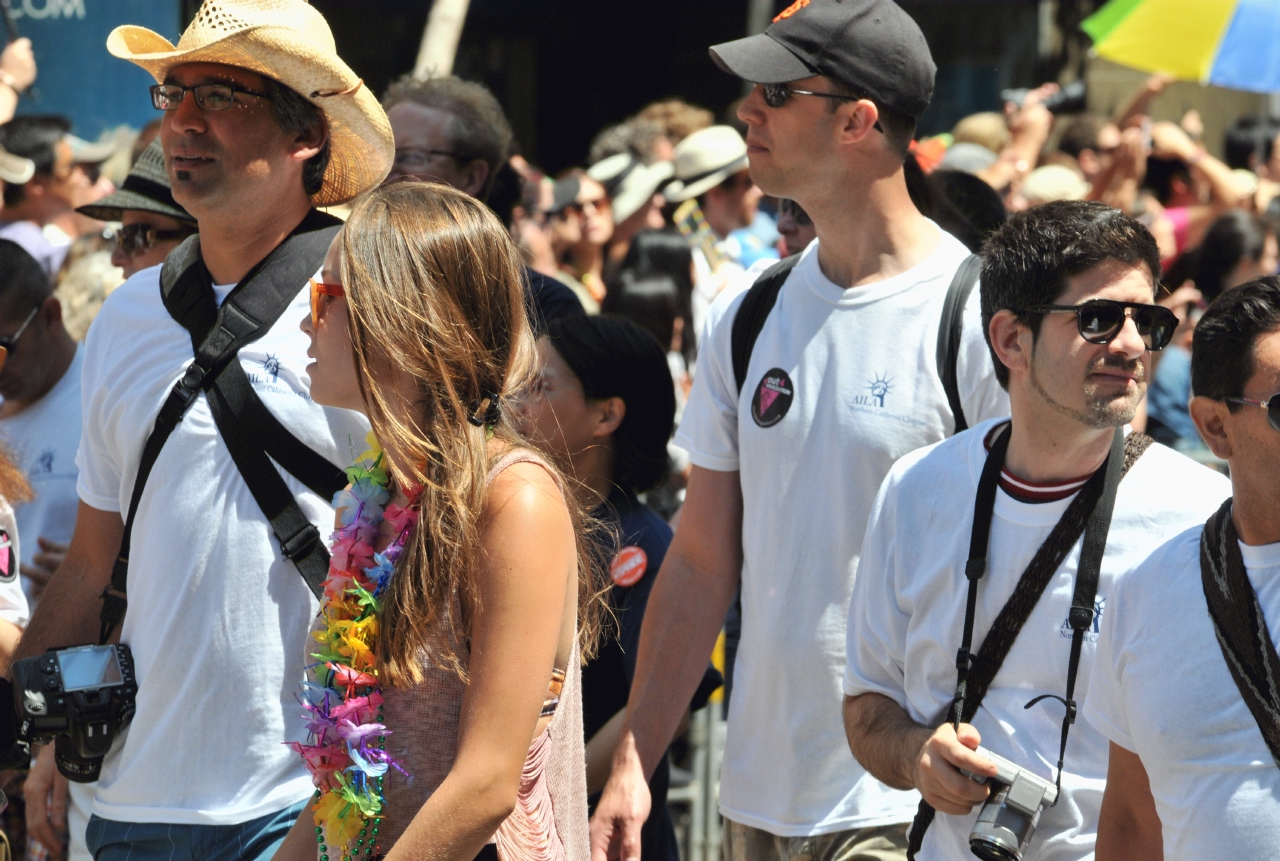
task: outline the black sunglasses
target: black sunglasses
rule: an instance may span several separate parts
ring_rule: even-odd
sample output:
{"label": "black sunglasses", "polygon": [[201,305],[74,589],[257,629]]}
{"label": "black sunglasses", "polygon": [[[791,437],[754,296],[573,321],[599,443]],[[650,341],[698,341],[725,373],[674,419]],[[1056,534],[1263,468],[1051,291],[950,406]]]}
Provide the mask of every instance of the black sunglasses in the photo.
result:
{"label": "black sunglasses", "polygon": [[[812,91],[792,89],[785,84],[761,84],[764,100],[768,106],[775,109],[783,107],[792,95],[806,95],[842,101],[860,101],[864,96],[824,93]],[[878,119],[873,126],[878,131],[885,133]]]}
{"label": "black sunglasses", "polygon": [[1160,351],[1169,344],[1178,325],[1178,317],[1170,310],[1158,305],[1099,299],[1073,306],[1048,304],[1031,306],[1019,313],[1072,313],[1076,315],[1079,333],[1086,342],[1097,344],[1106,344],[1113,340],[1121,331],[1127,318],[1132,318],[1147,349],[1151,351]]}
{"label": "black sunglasses", "polygon": [[149,250],[159,241],[177,240],[184,239],[198,231],[194,227],[171,230],[159,230],[146,223],[134,223],[122,227],[116,234],[117,246],[129,257],[136,256]]}
{"label": "black sunglasses", "polygon": [[211,83],[189,87],[173,84],[152,85],[149,89],[154,109],[165,111],[172,111],[177,109],[188,91],[193,92],[197,104],[202,110],[219,111],[229,109],[235,102],[234,94],[239,93],[265,99],[271,99],[266,93],[258,92],[230,84]]}
{"label": "black sunglasses", "polygon": [[1227,402],[1257,406],[1266,409],[1270,426],[1280,432],[1280,393],[1276,393],[1265,401],[1241,397],[1226,397],[1221,399]]}

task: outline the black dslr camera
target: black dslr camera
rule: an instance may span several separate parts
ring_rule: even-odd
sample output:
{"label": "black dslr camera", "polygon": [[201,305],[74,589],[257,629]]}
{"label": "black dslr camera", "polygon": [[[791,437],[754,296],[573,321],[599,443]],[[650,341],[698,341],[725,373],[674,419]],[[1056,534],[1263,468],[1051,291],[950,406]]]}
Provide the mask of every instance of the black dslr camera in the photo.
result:
{"label": "black dslr camera", "polygon": [[17,742],[12,758],[18,758],[29,743],[54,743],[57,768],[68,780],[81,783],[97,781],[103,758],[109,750],[116,733],[130,722],[134,714],[137,685],[131,653],[127,644],[89,645],[50,650],[42,655],[21,660],[13,664],[13,698],[16,723],[14,730]]}

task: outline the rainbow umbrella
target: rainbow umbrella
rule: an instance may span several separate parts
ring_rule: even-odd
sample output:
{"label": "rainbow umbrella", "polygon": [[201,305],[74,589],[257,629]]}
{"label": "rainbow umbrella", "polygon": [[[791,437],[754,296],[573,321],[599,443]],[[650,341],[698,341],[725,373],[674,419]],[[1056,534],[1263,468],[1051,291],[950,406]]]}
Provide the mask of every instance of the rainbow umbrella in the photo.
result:
{"label": "rainbow umbrella", "polygon": [[1168,73],[1180,79],[1257,92],[1280,92],[1280,0],[1112,0],[1081,24],[1094,42],[1095,53],[1109,60],[1144,71]]}

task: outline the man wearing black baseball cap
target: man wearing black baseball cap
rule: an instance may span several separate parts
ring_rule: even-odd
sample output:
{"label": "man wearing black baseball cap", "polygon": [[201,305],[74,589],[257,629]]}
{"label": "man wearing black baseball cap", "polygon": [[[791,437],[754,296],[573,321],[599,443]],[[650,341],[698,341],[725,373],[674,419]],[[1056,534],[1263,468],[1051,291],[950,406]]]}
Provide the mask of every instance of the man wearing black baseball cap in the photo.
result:
{"label": "man wearing black baseball cap", "polygon": [[[712,59],[723,69],[757,85],[741,105],[752,178],[766,194],[794,200],[812,217],[818,238],[786,268],[765,273],[759,265],[719,295],[708,314],[695,384],[676,438],[694,464],[678,529],[651,596],[628,708],[611,775],[592,822],[593,861],[637,859],[639,826],[649,809],[644,779],[663,753],[698,682],[735,591],[741,584],[742,626],[719,793],[727,861],[896,859],[905,857],[907,828],[919,796],[887,788],[864,771],[851,755],[840,717],[847,611],[867,519],[883,479],[896,459],[979,421],[1009,414],[982,333],[977,290],[960,306],[953,385],[940,381],[939,322],[966,248],[919,213],[907,192],[902,164],[916,124],[932,96],[935,67],[922,34],[912,19],[890,0],[797,0],[762,34],[710,48]],[[774,284],[772,306],[758,299]]]}

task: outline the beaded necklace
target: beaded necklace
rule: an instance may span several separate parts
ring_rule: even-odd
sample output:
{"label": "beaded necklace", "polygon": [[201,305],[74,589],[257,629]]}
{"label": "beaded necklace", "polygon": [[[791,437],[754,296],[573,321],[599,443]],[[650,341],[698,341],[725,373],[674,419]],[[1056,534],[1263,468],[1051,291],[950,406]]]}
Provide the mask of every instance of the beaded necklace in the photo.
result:
{"label": "beaded necklace", "polygon": [[[289,744],[302,756],[316,787],[312,802],[321,861],[330,861],[330,849],[337,850],[335,861],[364,861],[374,856],[384,803],[383,780],[390,767],[405,772],[385,751],[385,736],[390,733],[383,722],[383,696],[377,677],[376,646],[381,599],[393,573],[394,565],[416,520],[415,492],[406,506],[390,504],[389,479],[381,446],[371,432],[367,438],[370,447],[346,471],[349,487],[335,495],[333,503],[337,520],[321,611],[324,627],[312,634],[319,645],[312,668],[315,680],[304,683],[303,703],[310,742]],[[381,554],[374,550],[382,522],[391,524],[395,538]]]}

